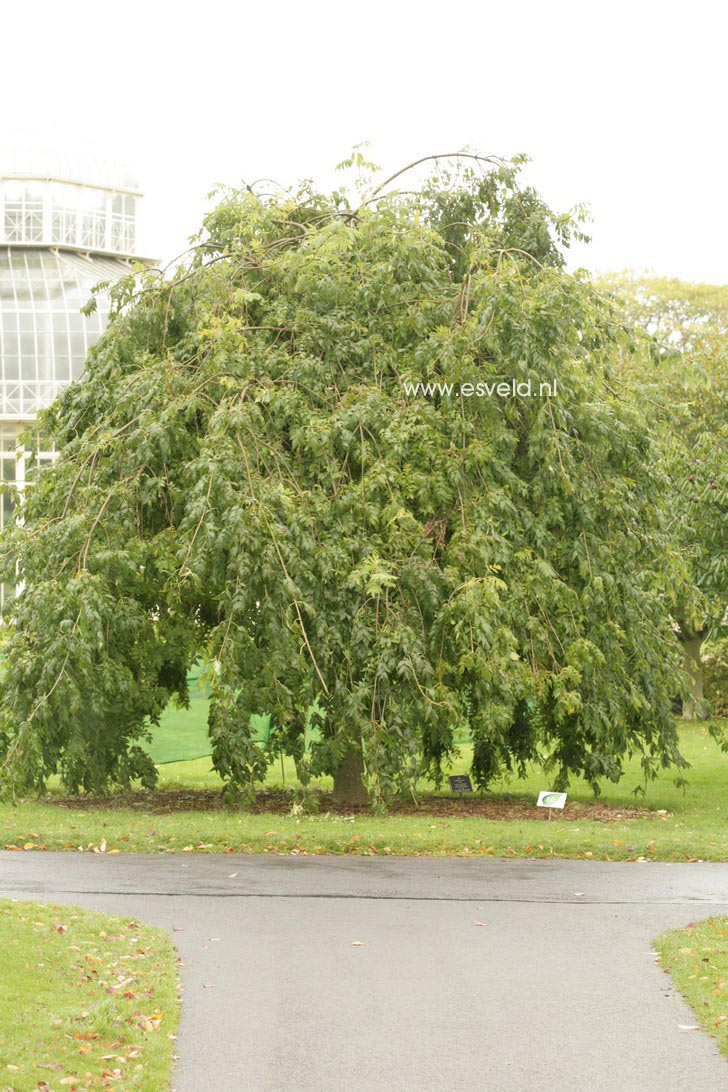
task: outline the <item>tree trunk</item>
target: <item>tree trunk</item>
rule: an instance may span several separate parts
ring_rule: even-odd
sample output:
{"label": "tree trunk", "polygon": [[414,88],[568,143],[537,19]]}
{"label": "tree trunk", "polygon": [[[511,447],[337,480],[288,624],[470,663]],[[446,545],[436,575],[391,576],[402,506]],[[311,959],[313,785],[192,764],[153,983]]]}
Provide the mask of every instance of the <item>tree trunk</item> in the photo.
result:
{"label": "tree trunk", "polygon": [[703,718],[706,714],[703,689],[703,672],[701,656],[701,648],[704,637],[702,631],[690,631],[683,630],[683,648],[685,668],[691,678],[690,694],[689,698],[683,701],[682,715],[684,719]]}
{"label": "tree trunk", "polygon": [[368,803],[369,799],[363,780],[364,766],[361,755],[350,751],[335,774],[333,794],[334,801],[352,805],[363,805]]}

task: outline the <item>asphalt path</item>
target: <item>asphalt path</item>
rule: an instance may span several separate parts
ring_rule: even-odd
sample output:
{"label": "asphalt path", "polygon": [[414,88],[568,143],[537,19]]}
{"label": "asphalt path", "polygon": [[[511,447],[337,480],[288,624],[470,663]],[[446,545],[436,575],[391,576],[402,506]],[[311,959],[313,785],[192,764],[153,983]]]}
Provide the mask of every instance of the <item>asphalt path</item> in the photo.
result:
{"label": "asphalt path", "polygon": [[728,915],[728,864],[676,864],[564,861],[297,857],[217,855],[112,856],[64,853],[0,853],[0,896],[70,904],[137,917],[169,929],[182,957],[183,1008],[174,1085],[177,1092],[385,1092],[530,1092],[535,1089],[640,1092],[721,1092],[728,1089],[728,1064],[707,1034],[689,1029],[696,1021],[656,961],[650,942],[664,930],[712,915]]}

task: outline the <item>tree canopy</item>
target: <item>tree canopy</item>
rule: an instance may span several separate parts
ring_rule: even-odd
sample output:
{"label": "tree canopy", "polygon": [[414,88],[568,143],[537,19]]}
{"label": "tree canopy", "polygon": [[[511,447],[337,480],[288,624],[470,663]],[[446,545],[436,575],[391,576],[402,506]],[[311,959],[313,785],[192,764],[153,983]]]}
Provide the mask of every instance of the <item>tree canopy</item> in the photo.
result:
{"label": "tree canopy", "polygon": [[[519,187],[519,165],[471,157],[441,159],[418,190],[364,182],[356,201],[345,188],[325,196],[306,184],[294,192],[227,191],[207,219],[189,259],[170,273],[140,271],[117,285],[111,325],[89,357],[85,375],[44,416],[39,427],[58,445],[59,457],[23,502],[23,523],[2,542],[5,578],[21,579],[2,695],[2,775],[7,789],[26,792],[57,771],[69,790],[154,782],[155,770],[137,743],[171,697],[186,700],[186,670],[198,654],[210,664],[212,761],[231,792],[261,779],[272,756],[251,739],[250,714],[271,712],[279,745],[296,757],[301,780],[326,771],[355,785],[362,767],[371,799],[387,799],[427,771],[437,777],[463,726],[472,734],[474,781],[485,787],[504,769],[520,769],[540,748],[561,787],[576,772],[593,784],[618,777],[624,755],[641,753],[646,775],[680,759],[670,704],[679,687],[679,649],[668,620],[669,553],[660,500],[665,485],[641,410],[613,393],[611,378],[630,342],[611,304],[582,276],[565,273],[563,253],[579,224],[550,210],[534,190]],[[468,397],[460,384],[531,381],[534,390],[557,377],[558,395]],[[313,704],[320,737],[304,751],[305,719]],[[452,382],[453,393],[413,394],[420,382]]]}
{"label": "tree canopy", "polygon": [[604,286],[618,299],[630,322],[650,334],[643,351],[624,357],[618,376],[643,411],[657,437],[657,448],[669,486],[665,499],[667,525],[684,567],[683,579],[674,581],[671,608],[685,649],[686,663],[694,679],[692,692],[684,707],[688,717],[703,711],[701,648],[704,639],[724,632],[728,602],[728,287],[686,283],[673,279],[619,275],[604,279]]}

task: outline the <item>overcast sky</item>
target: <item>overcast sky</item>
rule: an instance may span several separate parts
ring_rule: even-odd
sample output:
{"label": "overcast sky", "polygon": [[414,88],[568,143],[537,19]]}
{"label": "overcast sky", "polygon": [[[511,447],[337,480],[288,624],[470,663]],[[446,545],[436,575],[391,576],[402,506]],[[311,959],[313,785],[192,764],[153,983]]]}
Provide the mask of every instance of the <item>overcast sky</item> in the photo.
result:
{"label": "overcast sky", "polygon": [[420,155],[472,145],[491,155],[529,154],[528,178],[558,210],[588,202],[594,218],[592,246],[578,251],[574,261],[596,270],[631,268],[715,283],[728,283],[726,14],[718,0],[605,2],[408,2],[328,3],[324,2],[230,3],[213,0],[192,4],[129,0],[111,5],[99,0],[39,0],[29,5],[2,5],[1,144],[34,143],[124,160],[136,173],[146,193],[141,243],[147,255],[170,258],[198,226],[211,186],[270,176],[284,183],[306,176],[330,183],[332,167],[359,141],[372,141],[371,157],[390,173]]}

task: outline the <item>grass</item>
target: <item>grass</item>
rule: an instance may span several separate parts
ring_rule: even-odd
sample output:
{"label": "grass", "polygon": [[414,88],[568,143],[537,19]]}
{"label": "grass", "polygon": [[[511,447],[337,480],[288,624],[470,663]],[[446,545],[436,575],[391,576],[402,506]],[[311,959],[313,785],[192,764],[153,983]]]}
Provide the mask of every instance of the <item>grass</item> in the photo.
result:
{"label": "grass", "polygon": [[[713,741],[704,722],[681,726],[682,750],[691,765],[685,792],[674,786],[674,771],[665,771],[648,787],[645,800],[633,794],[642,782],[637,761],[631,763],[619,785],[605,784],[599,802],[622,808],[639,804],[653,810],[645,817],[610,823],[570,819],[568,810],[550,823],[529,819],[504,821],[473,818],[419,816],[251,814],[242,809],[155,814],[143,808],[107,810],[92,805],[78,809],[38,800],[0,806],[0,845],[13,850],[62,849],[104,852],[221,852],[374,854],[592,858],[606,860],[728,860],[728,757]],[[160,767],[160,789],[219,788],[221,784],[208,759]],[[490,795],[533,802],[539,789],[551,787],[547,775],[533,767],[524,779],[498,782]],[[568,799],[577,802],[593,802],[591,790],[582,782],[572,784]],[[465,747],[450,772],[466,772],[469,758]],[[269,771],[268,785],[278,787],[284,779],[278,764]],[[295,779],[291,762],[284,769],[288,787]],[[420,790],[433,791],[425,783]]]}
{"label": "grass", "polygon": [[707,919],[663,934],[654,944],[663,967],[671,976],[675,985],[690,1005],[700,1026],[714,1037],[722,1053],[728,1056],[728,917]]}
{"label": "grass", "polygon": [[174,948],[165,931],[122,918],[112,917],[75,908],[0,900],[0,950],[2,954],[2,988],[0,992],[0,1086],[4,1092],[121,1087],[156,1092],[169,1088],[179,1008]]}

